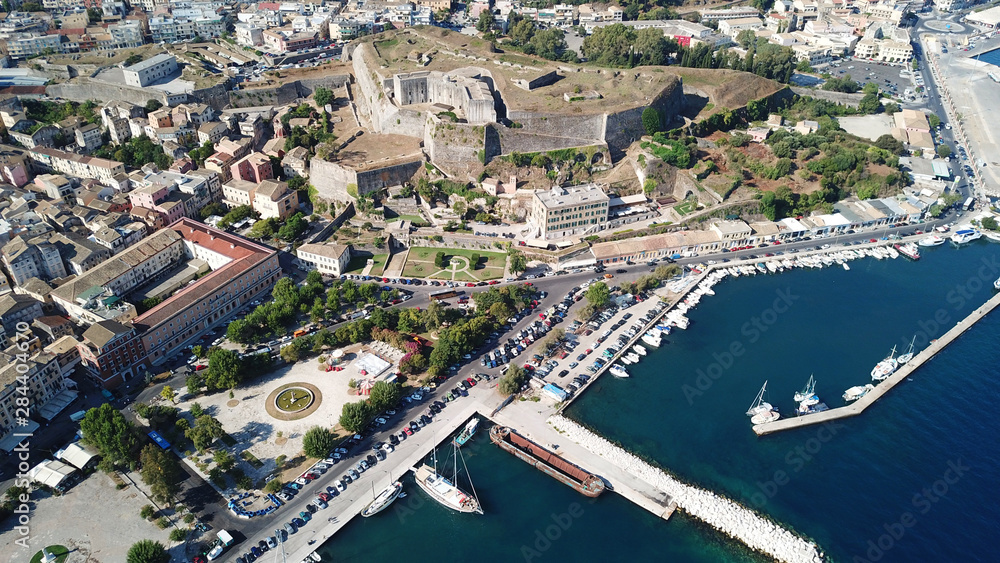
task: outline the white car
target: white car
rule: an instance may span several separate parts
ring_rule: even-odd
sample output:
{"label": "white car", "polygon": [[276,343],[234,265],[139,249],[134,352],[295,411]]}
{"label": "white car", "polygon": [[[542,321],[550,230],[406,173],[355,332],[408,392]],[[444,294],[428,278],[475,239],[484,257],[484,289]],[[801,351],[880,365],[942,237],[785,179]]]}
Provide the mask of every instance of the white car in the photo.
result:
{"label": "white car", "polygon": [[346,487],[342,480],[335,480],[334,485],[339,492],[344,492],[346,489]]}
{"label": "white car", "polygon": [[382,445],[382,451],[383,449],[386,453],[390,453],[394,451],[394,446],[391,445],[393,444],[386,443]]}

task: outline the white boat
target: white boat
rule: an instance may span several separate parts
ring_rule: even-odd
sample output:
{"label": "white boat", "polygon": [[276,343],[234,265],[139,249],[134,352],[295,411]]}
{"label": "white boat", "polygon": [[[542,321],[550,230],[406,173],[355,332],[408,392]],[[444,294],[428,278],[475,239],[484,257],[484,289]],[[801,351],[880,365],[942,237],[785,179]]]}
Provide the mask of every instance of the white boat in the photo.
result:
{"label": "white boat", "polygon": [[981,238],[982,234],[981,232],[975,229],[963,229],[955,232],[950,238],[951,241],[956,244],[963,244]]}
{"label": "white boat", "polygon": [[914,356],[913,349],[915,339],[915,335],[913,339],[912,338],[907,352],[897,357],[896,360],[898,366],[901,366],[909,362]]}
{"label": "white boat", "polygon": [[637,344],[632,347],[632,350],[639,354],[640,356],[644,356],[648,354],[645,348],[638,344]]}
{"label": "white boat", "polygon": [[942,238],[936,235],[932,235],[922,239],[918,242],[919,246],[929,247],[938,246],[945,243],[945,239]]}
{"label": "white boat", "polygon": [[767,380],[765,382],[760,390],[751,406],[746,413],[748,417],[753,417],[756,415],[765,413],[769,411],[773,411],[774,409],[772,405],[764,400],[764,396],[766,392]]}
{"label": "white boat", "polygon": [[361,515],[366,518],[374,515],[380,512],[389,506],[400,494],[402,490],[402,485],[398,480],[380,492],[366,508],[362,511]]}
{"label": "white boat", "polygon": [[613,376],[621,378],[626,378],[630,377],[630,376],[626,369],[622,366],[618,364],[613,364],[609,370],[609,371]]}
{"label": "white boat", "polygon": [[995,289],[1000,290],[1000,278],[998,278],[994,283],[993,285]]}
{"label": "white boat", "polygon": [[804,404],[807,406],[811,406],[819,403],[819,397],[814,393],[816,382],[812,374],[804,387],[804,389],[793,394],[793,400],[797,403]]}
{"label": "white boat", "polygon": [[416,484],[433,499],[447,508],[463,513],[484,514],[473,489],[474,494],[470,495],[461,490],[457,484],[457,459],[462,456],[460,448],[453,444],[454,460],[454,469],[450,480],[436,471],[436,449],[434,453],[435,466],[433,467],[423,464],[413,470]]}
{"label": "white boat", "polygon": [[850,267],[845,261],[842,265],[844,269],[849,271],[850,269]]}
{"label": "white boat", "polygon": [[776,411],[772,410],[768,410],[754,415],[751,418],[751,423],[755,425],[767,423],[775,421],[780,418],[780,414]]}
{"label": "white boat", "polygon": [[633,363],[638,363],[640,360],[640,356],[634,352],[627,354],[625,357]]}
{"label": "white boat", "polygon": [[459,446],[464,446],[474,435],[478,429],[479,421],[478,417],[473,417],[460,434],[455,439],[456,444]]}
{"label": "white boat", "polygon": [[919,260],[920,258],[918,247],[912,243],[908,243],[904,244],[899,244],[895,245],[896,250],[901,254],[913,260]]}
{"label": "white boat", "polygon": [[661,339],[659,335],[654,334],[651,332],[646,332],[641,338],[642,342],[654,348],[658,348],[661,344]]}
{"label": "white boat", "polygon": [[876,382],[884,380],[896,370],[898,366],[895,357],[895,347],[893,347],[892,351],[888,357],[878,363],[873,369],[871,373],[871,377]]}
{"label": "white boat", "polygon": [[623,356],[619,358],[620,361],[626,365],[630,365],[633,363],[631,359],[626,356]]}
{"label": "white boat", "polygon": [[850,402],[859,399],[875,388],[871,383],[863,386],[855,386],[847,389],[843,395],[843,400]]}

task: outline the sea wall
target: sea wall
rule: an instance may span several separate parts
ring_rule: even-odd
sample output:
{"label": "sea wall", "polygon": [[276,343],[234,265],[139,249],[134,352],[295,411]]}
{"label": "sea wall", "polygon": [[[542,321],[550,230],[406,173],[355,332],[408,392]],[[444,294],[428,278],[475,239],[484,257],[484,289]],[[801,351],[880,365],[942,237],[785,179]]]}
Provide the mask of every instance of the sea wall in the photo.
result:
{"label": "sea wall", "polygon": [[565,417],[557,415],[549,419],[550,424],[564,436],[579,444],[594,454],[600,456],[640,479],[645,481],[668,494],[680,509],[743,543],[749,547],[780,561],[791,563],[818,563],[823,560],[816,545],[775,524],[757,513],[717,494],[684,483]]}

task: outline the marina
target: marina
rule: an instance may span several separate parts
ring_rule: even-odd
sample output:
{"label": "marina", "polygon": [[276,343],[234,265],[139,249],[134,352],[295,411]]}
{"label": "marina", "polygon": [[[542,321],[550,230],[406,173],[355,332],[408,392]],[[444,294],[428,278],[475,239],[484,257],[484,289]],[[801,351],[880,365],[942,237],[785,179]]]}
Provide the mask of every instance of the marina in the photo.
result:
{"label": "marina", "polygon": [[758,436],[824,423],[840,419],[859,415],[895,386],[906,379],[923,364],[931,359],[949,344],[983,318],[1000,304],[1000,294],[997,294],[958,323],[941,337],[931,342],[929,346],[912,357],[910,361],[900,367],[871,390],[866,392],[850,405],[813,414],[756,425],[752,428]]}
{"label": "marina", "polygon": [[[747,545],[779,560],[796,561],[815,561],[823,559],[814,543],[797,536],[738,503],[697,487],[691,488],[702,492],[694,496],[707,504],[702,506],[684,498],[684,483],[681,489],[665,488],[660,478],[628,461],[635,457],[620,448],[596,451],[590,446],[604,439],[583,428],[569,430],[574,422],[557,415],[531,424],[524,428],[526,436],[538,443],[560,442],[558,457],[572,459],[613,485],[613,490],[642,508],[665,519],[678,508]],[[628,374],[614,359],[631,356],[641,365],[644,355],[636,347],[641,339],[643,346],[655,347],[648,342],[653,334],[659,339],[669,330],[687,328],[690,322],[685,315],[703,296],[714,295],[712,285],[725,278],[762,273],[778,273],[791,269],[846,265],[847,261],[863,257],[890,259],[904,254],[882,242],[865,247],[816,251],[791,257],[768,257],[764,260],[735,262],[724,265],[715,264],[696,266],[694,273],[672,283],[668,303],[644,305],[653,314],[633,324],[638,329],[633,336],[614,346],[609,360],[584,387],[591,386],[602,372],[616,370]],[[797,428],[841,410],[832,410],[789,418],[753,427],[771,427],[784,424]],[[776,530],[790,535],[788,544],[761,549],[761,534]],[[899,380],[926,360],[929,347],[893,374],[886,383]],[[858,385],[852,407],[872,402],[884,392],[875,387],[875,392]],[[523,424],[522,418],[507,418],[514,413],[502,411],[493,418],[500,424]],[[561,406],[560,412],[583,394],[582,390]],[[450,428],[452,433],[460,429],[468,419],[461,419]],[[567,436],[579,444],[565,444]],[[779,548],[786,556],[776,555]],[[774,263],[773,267],[756,265]],[[994,298],[989,309],[997,305]]]}

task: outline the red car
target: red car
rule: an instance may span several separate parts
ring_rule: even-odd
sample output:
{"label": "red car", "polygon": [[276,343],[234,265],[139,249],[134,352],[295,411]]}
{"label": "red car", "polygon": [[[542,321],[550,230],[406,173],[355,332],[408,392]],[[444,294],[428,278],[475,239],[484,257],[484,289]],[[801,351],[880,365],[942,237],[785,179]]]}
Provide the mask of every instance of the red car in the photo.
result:
{"label": "red car", "polygon": [[496,280],[492,280],[487,283],[490,285],[494,285],[498,283],[500,283]]}
{"label": "red car", "polygon": [[771,244],[775,245],[779,245],[782,244],[781,241],[775,241]]}
{"label": "red car", "polygon": [[467,284],[466,282],[466,287],[475,287],[476,285],[475,283],[469,282]]}
{"label": "red car", "polygon": [[593,349],[587,349],[586,351],[585,349],[585,354],[589,355],[589,354],[593,352]]}
{"label": "red car", "polygon": [[412,436],[413,434],[413,430],[408,426],[404,428],[403,431],[407,436]]}
{"label": "red car", "polygon": [[470,377],[465,380],[470,386],[475,386],[477,382],[472,378]]}
{"label": "red car", "polygon": [[540,319],[545,319],[546,317],[547,316],[543,313],[539,313],[539,315],[538,315]]}
{"label": "red car", "polygon": [[205,365],[196,365],[195,367],[195,371],[200,371],[205,369],[209,366]]}
{"label": "red car", "polygon": [[877,242],[877,239],[873,238],[868,242],[874,243]]}

